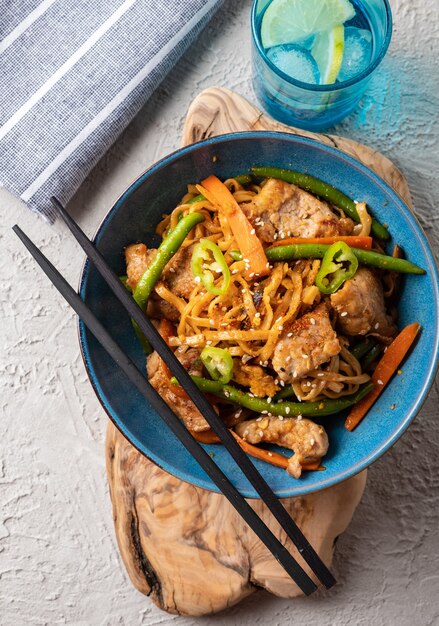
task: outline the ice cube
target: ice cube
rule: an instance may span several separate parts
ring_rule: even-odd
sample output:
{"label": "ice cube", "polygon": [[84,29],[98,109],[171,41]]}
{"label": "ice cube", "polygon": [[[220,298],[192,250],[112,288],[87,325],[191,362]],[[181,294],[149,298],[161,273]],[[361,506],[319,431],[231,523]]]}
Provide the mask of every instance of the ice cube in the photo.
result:
{"label": "ice cube", "polygon": [[345,30],[345,38],[343,59],[340,71],[338,75],[338,81],[347,81],[364,71],[368,66],[370,62],[372,54],[372,35],[370,31],[353,27],[347,27]]}
{"label": "ice cube", "polygon": [[320,74],[317,64],[309,51],[303,47],[295,44],[283,44],[281,45],[272,47],[267,50],[267,56],[282,72],[295,79],[305,83],[314,84],[318,84],[320,79]]}

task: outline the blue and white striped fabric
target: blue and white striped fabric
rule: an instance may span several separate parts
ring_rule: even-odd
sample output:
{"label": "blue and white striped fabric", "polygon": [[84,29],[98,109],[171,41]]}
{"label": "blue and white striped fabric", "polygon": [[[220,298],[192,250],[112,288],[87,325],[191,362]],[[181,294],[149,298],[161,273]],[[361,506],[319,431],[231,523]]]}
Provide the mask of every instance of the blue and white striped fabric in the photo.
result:
{"label": "blue and white striped fabric", "polygon": [[31,209],[52,219],[49,197],[54,195],[67,202],[95,164],[136,114],[169,70],[210,19],[223,0],[73,0],[0,0],[0,183],[25,201]]}

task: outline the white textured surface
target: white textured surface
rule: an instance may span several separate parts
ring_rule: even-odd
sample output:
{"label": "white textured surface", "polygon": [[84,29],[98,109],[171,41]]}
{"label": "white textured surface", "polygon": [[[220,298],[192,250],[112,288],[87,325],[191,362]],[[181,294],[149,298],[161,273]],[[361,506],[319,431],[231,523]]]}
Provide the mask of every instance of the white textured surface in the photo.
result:
{"label": "white textured surface", "polygon": [[[338,543],[335,568],[340,584],[335,589],[308,599],[286,601],[260,593],[217,617],[201,619],[176,618],[161,612],[131,586],[121,563],[116,546],[104,467],[104,438],[106,419],[89,384],[79,354],[74,317],[37,270],[9,228],[17,221],[75,285],[84,259],[60,223],[51,228],[0,189],[0,300],[1,304],[0,485],[0,623],[5,626],[69,624],[99,625],[214,624],[265,624],[284,626],[294,623],[317,623],[321,626],[368,625],[429,626],[439,624],[439,517],[438,513],[439,479],[439,430],[437,426],[438,388],[433,389],[422,411],[403,439],[371,468],[366,493],[351,526]],[[437,0],[391,0],[395,23],[391,52],[357,112],[336,130],[383,151],[399,165],[409,180],[420,220],[437,250],[439,239],[439,147],[439,66],[437,52],[439,44],[439,9]],[[150,164],[179,145],[183,117],[192,98],[203,88],[215,84],[227,86],[253,100],[249,77],[249,0],[230,1],[156,94],[83,185],[69,207],[90,235],[104,214],[127,185]]]}

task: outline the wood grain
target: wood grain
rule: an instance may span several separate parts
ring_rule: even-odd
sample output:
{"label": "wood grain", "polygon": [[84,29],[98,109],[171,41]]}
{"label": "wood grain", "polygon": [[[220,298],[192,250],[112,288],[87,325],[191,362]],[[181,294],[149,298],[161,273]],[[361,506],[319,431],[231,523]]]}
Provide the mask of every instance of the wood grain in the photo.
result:
{"label": "wood grain", "polygon": [[[217,612],[238,602],[261,587],[278,596],[293,597],[300,595],[300,591],[223,496],[195,487],[168,474],[137,451],[110,422],[107,429],[106,460],[116,534],[121,555],[133,585],[140,591],[150,596],[159,607],[168,612],[196,616]],[[183,146],[219,134],[249,130],[280,130],[313,138],[338,148],[360,160],[381,176],[411,207],[411,198],[406,181],[389,159],[365,146],[348,139],[329,135],[317,135],[285,126],[270,119],[240,96],[224,88],[210,88],[199,95],[189,108],[183,131]],[[366,470],[345,482],[315,494],[281,500],[326,563],[331,563],[336,538],[346,529],[361,498],[366,482]],[[251,505],[298,559],[297,551],[278,526],[260,500],[250,500]]]}

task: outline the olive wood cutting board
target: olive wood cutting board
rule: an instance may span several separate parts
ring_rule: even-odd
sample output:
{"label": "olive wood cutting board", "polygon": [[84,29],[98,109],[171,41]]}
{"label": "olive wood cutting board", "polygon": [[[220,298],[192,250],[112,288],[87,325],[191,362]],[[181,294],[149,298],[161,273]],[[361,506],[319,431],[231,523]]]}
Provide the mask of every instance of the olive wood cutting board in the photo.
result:
{"label": "olive wood cutting board", "polygon": [[[109,421],[106,442],[106,462],[117,539],[122,558],[133,585],[144,594],[149,595],[160,608],[171,613],[198,616],[216,612],[235,604],[261,587],[280,597],[294,597],[300,595],[300,591],[265,547],[235,511],[224,496],[196,487],[169,474],[138,452]],[[391,161],[376,151],[348,139],[324,134],[315,134],[285,126],[272,120],[239,95],[223,88],[208,88],[191,103],[184,125],[182,146],[220,134],[250,130],[280,130],[313,138],[340,149],[366,164],[394,188],[410,207],[411,199],[406,181]],[[336,539],[346,529],[361,498],[366,482],[366,470],[344,482],[326,490],[302,497],[282,499],[284,505],[325,562],[331,564]],[[291,542],[260,500],[249,500],[250,504],[305,568],[310,573]]]}

